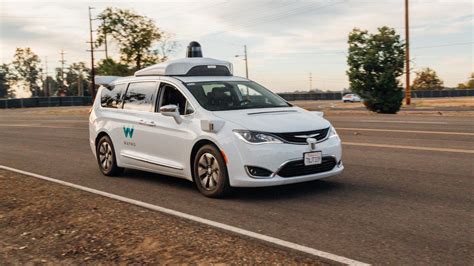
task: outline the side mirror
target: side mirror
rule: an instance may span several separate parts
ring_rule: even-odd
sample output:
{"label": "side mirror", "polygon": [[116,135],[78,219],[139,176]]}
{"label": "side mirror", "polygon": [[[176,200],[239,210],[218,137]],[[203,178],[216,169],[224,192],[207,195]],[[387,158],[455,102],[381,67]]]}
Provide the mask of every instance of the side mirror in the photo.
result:
{"label": "side mirror", "polygon": [[179,113],[179,109],[178,106],[171,104],[169,105],[161,106],[159,110],[162,115],[167,116],[173,117],[175,119],[176,123],[180,124],[182,121],[182,119]]}

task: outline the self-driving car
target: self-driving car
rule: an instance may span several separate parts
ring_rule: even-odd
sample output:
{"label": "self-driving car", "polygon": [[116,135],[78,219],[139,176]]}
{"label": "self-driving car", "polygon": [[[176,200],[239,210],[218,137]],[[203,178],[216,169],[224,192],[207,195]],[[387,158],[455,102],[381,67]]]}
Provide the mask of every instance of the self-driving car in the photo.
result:
{"label": "self-driving car", "polygon": [[209,197],[219,197],[225,195],[233,187],[258,187],[282,185],[319,179],[339,174],[343,171],[341,156],[341,141],[333,126],[317,112],[311,112],[295,106],[274,93],[253,81],[232,75],[233,68],[230,62],[202,57],[201,46],[193,41],[188,48],[188,57],[157,64],[135,72],[134,76],[126,77],[98,76],[96,82],[101,85],[91,109],[89,121],[90,145],[101,172],[107,176],[119,175],[124,168],[136,169],[191,180],[201,193]]}

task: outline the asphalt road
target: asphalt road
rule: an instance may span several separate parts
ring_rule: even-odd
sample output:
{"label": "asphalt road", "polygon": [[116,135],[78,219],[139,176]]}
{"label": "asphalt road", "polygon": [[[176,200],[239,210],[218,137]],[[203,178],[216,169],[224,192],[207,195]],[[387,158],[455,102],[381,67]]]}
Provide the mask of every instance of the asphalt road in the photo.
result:
{"label": "asphalt road", "polygon": [[128,170],[122,177],[112,178],[101,176],[88,145],[87,115],[32,114],[21,111],[0,110],[0,164],[40,174],[150,203],[268,235],[367,263],[388,264],[450,264],[473,265],[474,258],[474,117],[366,115],[336,115],[327,117],[335,126],[344,143],[343,150],[343,159],[346,169],[342,175],[312,182],[271,188],[237,189],[233,196],[223,200],[209,199],[200,195],[191,183],[179,179],[137,171]]}

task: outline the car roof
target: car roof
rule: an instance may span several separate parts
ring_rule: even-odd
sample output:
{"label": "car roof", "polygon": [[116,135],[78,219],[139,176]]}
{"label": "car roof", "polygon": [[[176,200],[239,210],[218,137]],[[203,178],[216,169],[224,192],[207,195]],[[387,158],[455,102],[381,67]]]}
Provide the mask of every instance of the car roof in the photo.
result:
{"label": "car roof", "polygon": [[199,82],[218,81],[247,81],[249,80],[242,77],[234,76],[176,76],[172,78],[175,78],[185,83],[195,82]]}
{"label": "car roof", "polygon": [[141,77],[130,76],[126,77],[120,77],[115,80],[110,84],[116,84],[128,82],[146,81],[150,81],[152,80],[156,81],[170,79],[175,79],[180,81],[184,83],[197,82],[220,81],[247,81],[249,80],[242,77],[234,76],[143,76]]}

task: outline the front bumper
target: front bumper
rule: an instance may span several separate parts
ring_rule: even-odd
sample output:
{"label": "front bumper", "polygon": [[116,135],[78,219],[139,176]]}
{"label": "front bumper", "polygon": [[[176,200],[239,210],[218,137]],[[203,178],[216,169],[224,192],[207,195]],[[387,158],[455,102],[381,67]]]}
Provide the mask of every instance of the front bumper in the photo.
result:
{"label": "front bumper", "polygon": [[[341,142],[338,136],[333,136],[324,141],[317,144],[316,150],[321,151],[323,157],[333,157],[337,162],[335,167],[325,172],[289,177],[284,177],[277,175],[283,164],[288,162],[303,159],[303,153],[311,151],[308,145],[282,144],[266,144],[254,145],[246,143],[238,139],[228,143],[223,148],[228,158],[228,163],[227,165],[229,176],[230,185],[234,187],[252,187],[275,186],[314,180],[340,174],[344,168],[341,161],[342,154],[341,147]],[[267,169],[273,173],[270,177],[252,177],[246,170],[245,166],[255,166]]]}

